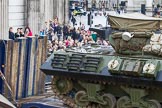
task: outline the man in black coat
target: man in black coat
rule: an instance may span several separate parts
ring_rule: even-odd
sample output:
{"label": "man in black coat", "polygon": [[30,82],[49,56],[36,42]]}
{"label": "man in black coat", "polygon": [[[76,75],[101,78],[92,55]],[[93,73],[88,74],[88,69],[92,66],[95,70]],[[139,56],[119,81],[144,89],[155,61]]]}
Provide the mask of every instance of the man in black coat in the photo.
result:
{"label": "man in black coat", "polygon": [[62,34],[62,27],[59,25],[58,24],[56,31],[57,29],[57,33],[58,41],[60,41]]}
{"label": "man in black coat", "polygon": [[15,40],[15,36],[13,32],[13,28],[11,26],[9,29],[9,39]]}
{"label": "man in black coat", "polygon": [[66,40],[68,36],[68,29],[67,25],[64,24],[63,29],[63,39]]}

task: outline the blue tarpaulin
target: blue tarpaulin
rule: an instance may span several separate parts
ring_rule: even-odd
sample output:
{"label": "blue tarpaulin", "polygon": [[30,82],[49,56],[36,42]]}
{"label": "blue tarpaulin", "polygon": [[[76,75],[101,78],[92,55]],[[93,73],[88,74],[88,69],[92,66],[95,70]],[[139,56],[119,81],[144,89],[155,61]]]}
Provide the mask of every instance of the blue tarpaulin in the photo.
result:
{"label": "blue tarpaulin", "polygon": [[[0,41],[0,69],[2,72],[3,74],[4,72],[4,66],[3,68],[5,61],[5,41]],[[3,93],[3,82],[1,78],[0,79],[0,93]]]}

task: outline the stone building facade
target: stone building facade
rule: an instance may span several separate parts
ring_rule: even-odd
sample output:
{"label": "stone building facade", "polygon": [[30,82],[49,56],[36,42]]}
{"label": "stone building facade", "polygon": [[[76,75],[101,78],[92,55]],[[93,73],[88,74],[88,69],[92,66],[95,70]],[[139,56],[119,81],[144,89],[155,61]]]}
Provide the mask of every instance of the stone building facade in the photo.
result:
{"label": "stone building facade", "polygon": [[25,26],[29,26],[34,34],[38,34],[40,29],[44,26],[44,22],[47,21],[49,21],[49,19],[53,19],[56,15],[58,17],[61,24],[66,23],[68,23],[68,16],[69,6],[68,0],[0,0],[0,38],[4,38],[7,39],[8,37],[8,31],[9,27],[13,27],[15,32],[17,28],[20,27],[24,28]]}
{"label": "stone building facade", "polygon": [[161,5],[162,7],[162,0],[127,0],[128,4],[128,10],[140,10],[141,8],[141,4],[145,4],[147,12],[148,11],[152,11],[152,8],[157,6],[157,4]]}
{"label": "stone building facade", "polygon": [[137,11],[141,10],[141,4],[145,4],[147,10],[153,9],[152,8],[152,4],[153,0],[127,0],[128,2],[128,9],[129,11],[133,11],[133,10]]}
{"label": "stone building facade", "polygon": [[99,8],[101,8],[102,1],[103,2],[105,3],[105,8],[110,9],[108,10],[113,10],[113,5],[116,6],[117,6],[117,5],[119,1],[117,0],[88,0],[88,8],[92,8],[92,4],[95,3],[96,5],[97,10]]}
{"label": "stone building facade", "polygon": [[119,6],[121,2],[122,1],[127,1],[126,4],[128,8],[128,10],[133,11],[133,10],[137,11],[141,9],[141,4],[145,4],[146,5],[146,9],[149,11],[152,9],[153,5],[156,6],[158,4],[162,5],[162,0],[92,0],[88,0],[88,8],[91,8],[92,7],[92,3],[96,2],[94,3],[96,3],[96,8],[99,8],[100,7],[100,3],[104,1],[105,2],[106,2],[105,6],[109,8],[107,9],[113,10],[113,6],[119,7]]}

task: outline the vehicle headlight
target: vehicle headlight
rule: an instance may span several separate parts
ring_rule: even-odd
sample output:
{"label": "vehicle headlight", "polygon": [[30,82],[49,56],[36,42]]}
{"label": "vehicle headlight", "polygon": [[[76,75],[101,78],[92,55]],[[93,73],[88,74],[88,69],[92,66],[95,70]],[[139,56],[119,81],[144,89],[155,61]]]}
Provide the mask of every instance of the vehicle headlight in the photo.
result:
{"label": "vehicle headlight", "polygon": [[118,60],[113,60],[115,59],[111,60],[108,64],[108,68],[111,69],[115,69],[119,64]]}
{"label": "vehicle headlight", "polygon": [[143,73],[150,74],[154,74],[155,66],[155,65],[151,63],[148,63],[144,65],[143,69]]}
{"label": "vehicle headlight", "polygon": [[124,32],[122,35],[122,39],[126,41],[128,41],[135,35],[130,35],[132,34],[128,32]]}

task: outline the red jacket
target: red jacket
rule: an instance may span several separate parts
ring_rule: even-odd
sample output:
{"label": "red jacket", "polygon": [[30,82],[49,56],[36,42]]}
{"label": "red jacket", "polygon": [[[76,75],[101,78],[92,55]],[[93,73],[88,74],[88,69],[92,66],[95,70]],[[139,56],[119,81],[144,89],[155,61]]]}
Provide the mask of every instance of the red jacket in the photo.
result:
{"label": "red jacket", "polygon": [[28,35],[29,36],[33,36],[32,32],[30,31]]}

